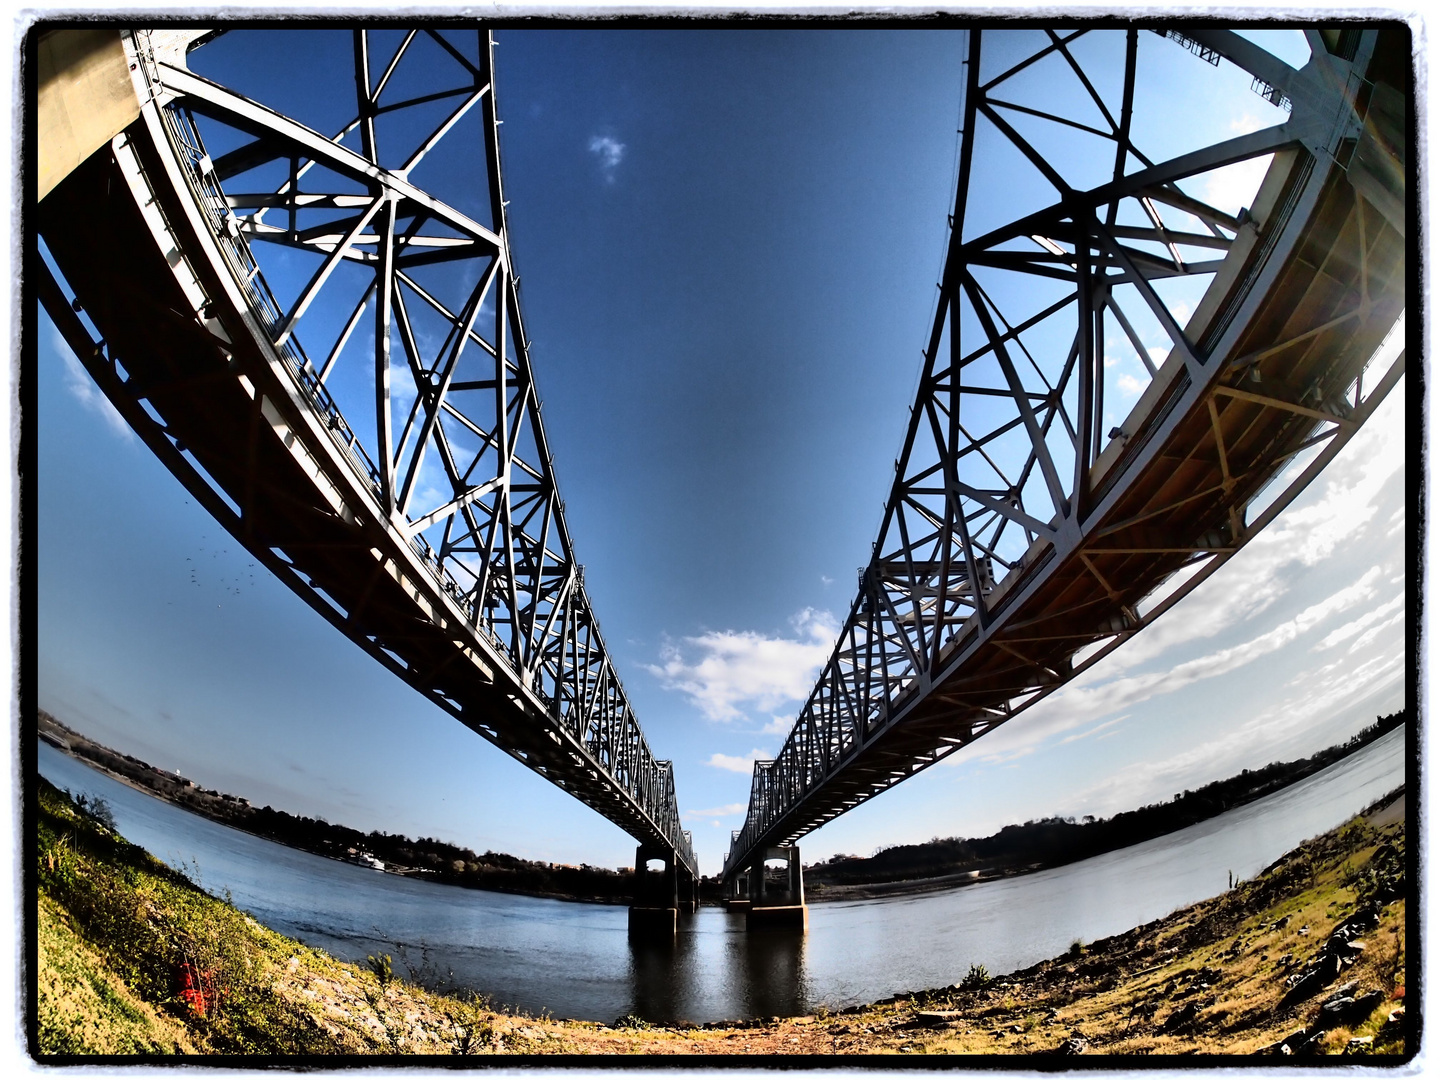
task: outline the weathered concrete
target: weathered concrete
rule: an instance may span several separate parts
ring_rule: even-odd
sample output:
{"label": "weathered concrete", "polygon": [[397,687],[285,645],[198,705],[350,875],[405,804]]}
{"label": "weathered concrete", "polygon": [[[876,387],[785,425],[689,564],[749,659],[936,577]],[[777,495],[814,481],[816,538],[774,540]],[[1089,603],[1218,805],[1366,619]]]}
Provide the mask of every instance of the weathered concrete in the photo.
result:
{"label": "weathered concrete", "polygon": [[631,936],[653,937],[674,936],[677,928],[677,909],[673,907],[631,907],[629,911],[628,932]]}
{"label": "weathered concrete", "polygon": [[751,908],[747,914],[746,931],[779,930],[808,932],[808,906],[803,904],[795,905],[761,906]]}
{"label": "weathered concrete", "polygon": [[[804,933],[808,931],[808,910],[804,900],[803,871],[798,844],[763,848],[744,877],[748,884],[749,898],[744,908],[731,905],[730,910],[747,910],[747,930],[786,930]],[[787,864],[786,888],[768,892],[765,877],[765,859],[785,859]]]}
{"label": "weathered concrete", "polygon": [[66,176],[139,116],[140,103],[135,91],[118,29],[56,29],[42,34],[37,44],[36,63],[37,87],[37,130],[36,134],[37,198],[42,199]]}

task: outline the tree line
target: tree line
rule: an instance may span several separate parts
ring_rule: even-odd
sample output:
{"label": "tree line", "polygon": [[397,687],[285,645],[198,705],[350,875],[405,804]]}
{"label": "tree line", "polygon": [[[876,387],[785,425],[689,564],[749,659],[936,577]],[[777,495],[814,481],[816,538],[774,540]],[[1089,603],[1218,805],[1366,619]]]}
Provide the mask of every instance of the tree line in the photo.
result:
{"label": "tree line", "polygon": [[1378,718],[1351,738],[1303,759],[1271,764],[1177,794],[1170,800],[1126,811],[1106,819],[1053,817],[1009,825],[985,838],[937,838],[925,843],[886,847],[868,858],[843,854],[805,870],[807,884],[850,885],[921,879],[975,871],[1005,872],[1075,862],[1182,829],[1269,794],[1324,769],[1404,723],[1408,713],[1401,711]]}

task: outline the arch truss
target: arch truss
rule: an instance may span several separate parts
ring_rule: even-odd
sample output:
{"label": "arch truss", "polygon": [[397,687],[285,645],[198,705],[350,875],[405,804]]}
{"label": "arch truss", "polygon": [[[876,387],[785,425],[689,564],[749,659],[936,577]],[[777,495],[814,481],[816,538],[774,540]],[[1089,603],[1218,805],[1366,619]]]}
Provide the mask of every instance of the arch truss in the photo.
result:
{"label": "arch truss", "polygon": [[[486,30],[360,30],[285,34],[257,29],[261,47],[326,50],[348,77],[338,86],[303,86],[294,100],[264,105],[267,86],[239,89],[190,68],[225,71],[223,43],[195,51],[192,31],[137,31],[124,35],[141,117],[46,199],[40,229],[58,277],[49,306],[102,387],[151,446],[238,538],[329,620],[437,704],[646,843],[665,845],[693,875],[696,862],[677,810],[671,764],[652,755],[606,649],[572,548],[541,415],[505,220],[491,38]],[[85,205],[101,182],[126,189],[170,269],[171,304],[145,272],[165,273],[130,249],[112,220],[88,229]],[[126,272],[105,274],[90,264],[98,253]],[[268,470],[264,458],[283,449],[290,458]],[[165,334],[140,326],[143,316],[169,327]],[[323,70],[316,54],[295,59]]]}
{"label": "arch truss", "polygon": [[[785,844],[996,729],[1151,624],[1264,528],[1346,443],[1402,374],[1404,351],[1379,349],[1404,310],[1404,157],[1409,50],[1374,29],[1306,33],[1312,56],[1297,70],[1229,30],[972,31],[969,36],[957,189],[948,251],[918,391],[880,531],[837,644],[777,758],[755,763],[747,821],[733,836],[725,872],[738,873],[763,846]],[[1246,96],[1260,118],[1238,133],[1215,121],[1208,85]],[[1243,206],[1225,199],[1249,173]],[[1184,109],[1182,76],[1201,88]]]}

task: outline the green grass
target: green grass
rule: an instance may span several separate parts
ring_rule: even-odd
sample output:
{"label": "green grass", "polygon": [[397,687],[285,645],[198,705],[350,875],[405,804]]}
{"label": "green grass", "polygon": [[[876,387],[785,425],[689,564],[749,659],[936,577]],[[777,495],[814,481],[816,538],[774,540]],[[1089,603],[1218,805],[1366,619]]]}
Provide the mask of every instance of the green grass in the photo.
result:
{"label": "green grass", "polygon": [[[309,1054],[333,1052],[334,1045],[309,1011],[278,993],[272,974],[295,955],[296,944],[261,927],[234,906],[206,894],[188,878],[117,835],[94,814],[87,812],[43,780],[39,780],[38,853],[41,992],[37,998],[41,1052],[47,1054],[206,1052],[228,1054]],[[184,966],[201,973],[214,998],[202,1004],[181,994]]]}

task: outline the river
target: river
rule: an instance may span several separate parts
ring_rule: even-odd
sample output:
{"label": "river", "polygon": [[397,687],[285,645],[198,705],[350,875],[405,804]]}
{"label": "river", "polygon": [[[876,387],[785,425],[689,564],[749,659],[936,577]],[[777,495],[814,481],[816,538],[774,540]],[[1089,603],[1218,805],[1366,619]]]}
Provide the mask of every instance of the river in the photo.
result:
{"label": "river", "polygon": [[957,983],[974,963],[998,975],[1064,952],[1073,943],[1114,935],[1226,890],[1230,875],[1250,877],[1300,842],[1340,823],[1404,781],[1405,747],[1402,727],[1330,767],[1280,792],[1181,831],[1068,866],[936,893],[811,905],[809,935],[746,934],[743,917],[708,907],[682,919],[673,946],[629,942],[626,908],[483,892],[391,875],[297,851],[209,821],[115,781],[43,743],[39,746],[39,772],[58,786],[107,800],[122,834],[171,865],[184,866],[210,893],[225,895],[265,925],[350,961],[381,950],[426,984],[468,988],[531,1013],[607,1022],[628,1012],[654,1022],[695,1021],[792,1014],[869,1002],[896,992]]}

